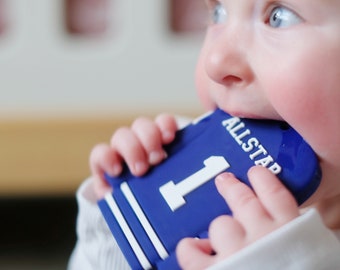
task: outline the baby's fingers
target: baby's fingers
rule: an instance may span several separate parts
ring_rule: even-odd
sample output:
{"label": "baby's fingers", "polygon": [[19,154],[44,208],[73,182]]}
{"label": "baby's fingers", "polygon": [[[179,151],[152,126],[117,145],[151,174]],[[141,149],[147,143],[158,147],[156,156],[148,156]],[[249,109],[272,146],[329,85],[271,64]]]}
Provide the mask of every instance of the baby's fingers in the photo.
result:
{"label": "baby's fingers", "polygon": [[106,172],[111,175],[117,175],[121,172],[122,168],[120,164],[119,157],[112,150],[108,145],[104,144],[100,144],[95,146],[92,151],[90,155],[90,168],[94,179],[93,186],[94,184],[94,189],[97,199],[103,198],[107,192],[112,191],[112,188],[108,184],[105,179],[104,174]]}
{"label": "baby's fingers", "polygon": [[103,143],[104,144],[99,144],[95,146],[92,150],[90,154],[89,163],[90,161],[90,167],[92,174],[104,180],[104,174],[105,172],[112,176],[116,176],[120,174],[122,170],[121,161],[121,160],[118,154],[108,145]]}
{"label": "baby's fingers", "polygon": [[148,156],[142,144],[136,134],[130,128],[126,127],[122,127],[117,130],[113,136],[111,140],[111,145],[113,153],[121,158],[121,160],[124,160],[132,174],[139,176],[143,175],[147,171],[149,167]]}
{"label": "baby's fingers", "polygon": [[196,270],[205,269],[209,266],[213,264],[215,258],[211,255],[213,251],[208,239],[183,238],[178,244],[176,249],[176,253],[177,259],[182,269],[189,270]]}
{"label": "baby's fingers", "polygon": [[216,178],[216,185],[219,192],[225,199],[233,214],[233,217],[237,219],[246,229],[250,223],[251,226],[259,220],[270,220],[268,214],[258,198],[254,192],[245,184],[237,179],[233,174],[229,173],[223,173]]}
{"label": "baby's fingers", "polygon": [[239,250],[244,246],[245,242],[246,233],[242,225],[237,220],[230,216],[226,215],[222,215],[214,219],[211,223],[209,227],[209,237],[211,245],[214,250],[217,254],[217,256],[224,257],[228,256],[234,253]]}
{"label": "baby's fingers", "polygon": [[161,133],[162,137],[162,142],[163,144],[167,144],[173,141],[175,137],[175,134],[178,129],[178,127],[175,119],[172,115],[166,114],[161,114],[156,117],[155,122],[157,125]]}
{"label": "baby's fingers", "polygon": [[283,224],[299,216],[299,212],[297,203],[294,197],[276,176],[267,169],[260,166],[250,168],[249,175],[249,179],[255,191],[263,206],[272,218],[272,219],[277,221],[279,223]]}
{"label": "baby's fingers", "polygon": [[151,165],[155,165],[159,163],[166,157],[166,153],[163,149],[162,135],[161,131],[154,121],[150,119],[141,117],[141,118],[136,119],[131,128],[143,147],[149,164]]}

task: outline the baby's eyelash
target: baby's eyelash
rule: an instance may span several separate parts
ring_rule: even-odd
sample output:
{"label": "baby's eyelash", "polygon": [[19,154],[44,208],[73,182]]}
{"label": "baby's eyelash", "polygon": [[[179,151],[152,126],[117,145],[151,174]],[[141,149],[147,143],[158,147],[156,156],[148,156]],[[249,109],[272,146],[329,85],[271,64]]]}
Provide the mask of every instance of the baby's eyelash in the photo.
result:
{"label": "baby's eyelash", "polygon": [[271,5],[265,10],[264,15],[264,23],[274,28],[287,28],[301,23],[303,20],[295,11],[281,4],[276,3]]}

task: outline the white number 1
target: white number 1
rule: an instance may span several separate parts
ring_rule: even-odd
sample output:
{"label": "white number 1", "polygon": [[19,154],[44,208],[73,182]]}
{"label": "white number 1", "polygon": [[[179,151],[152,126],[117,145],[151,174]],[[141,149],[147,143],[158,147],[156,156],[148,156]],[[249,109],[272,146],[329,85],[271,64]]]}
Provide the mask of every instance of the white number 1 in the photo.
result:
{"label": "white number 1", "polygon": [[230,167],[230,165],[223,156],[212,156],[203,161],[205,167],[203,168],[176,184],[172,181],[167,182],[159,188],[160,192],[172,211],[174,211],[186,203],[184,196],[190,193],[222,172]]}

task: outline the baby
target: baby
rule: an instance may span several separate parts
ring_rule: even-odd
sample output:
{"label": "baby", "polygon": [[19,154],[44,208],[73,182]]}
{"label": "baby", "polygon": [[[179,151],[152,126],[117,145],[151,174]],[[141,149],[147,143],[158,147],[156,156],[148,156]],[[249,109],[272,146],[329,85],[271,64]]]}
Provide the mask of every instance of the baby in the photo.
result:
{"label": "baby", "polygon": [[[261,167],[254,167],[248,172],[253,191],[229,173],[223,173],[216,178],[216,187],[233,211],[233,216],[220,216],[210,224],[208,240],[182,239],[177,248],[177,258],[183,269],[286,269],[338,269],[340,264],[340,54],[340,0],[290,0],[282,1],[260,0],[206,0],[211,19],[196,70],[196,82],[198,94],[206,110],[219,108],[237,117],[284,120],[301,134],[317,154],[323,174],[321,183],[314,195],[299,208],[291,194],[269,170]],[[78,194],[80,205],[79,225],[96,234],[101,240],[88,240],[89,236],[79,235],[79,242],[70,263],[71,270],[88,262],[88,269],[129,269],[112,239],[106,237],[110,234],[104,225],[99,226],[100,214],[94,203],[110,190],[103,176],[104,171],[113,176],[120,175],[124,161],[135,176],[146,174],[150,166],[158,164],[167,157],[162,146],[173,141],[177,128],[176,120],[172,115],[161,114],[156,119],[138,118],[130,128],[120,128],[113,134],[110,145],[100,144],[93,149],[90,159],[92,177],[81,188]],[[89,218],[84,217],[91,207],[99,221],[90,225]],[[94,253],[85,254],[86,247]]]}

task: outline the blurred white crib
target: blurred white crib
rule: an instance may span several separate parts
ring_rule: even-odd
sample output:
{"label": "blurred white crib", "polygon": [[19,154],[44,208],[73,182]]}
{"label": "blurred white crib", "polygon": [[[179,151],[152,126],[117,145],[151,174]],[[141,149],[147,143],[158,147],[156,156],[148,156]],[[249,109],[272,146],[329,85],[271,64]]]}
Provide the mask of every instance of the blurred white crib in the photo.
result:
{"label": "blurred white crib", "polygon": [[[82,112],[110,112],[130,110],[141,110],[152,107],[181,108],[196,106],[197,102],[194,90],[193,73],[202,35],[188,31],[182,33],[174,32],[170,27],[173,23],[170,6],[174,5],[179,15],[190,4],[192,9],[203,5],[203,1],[190,0],[54,0],[2,0],[3,12],[5,19],[5,28],[0,38],[0,112],[11,113],[47,113]],[[182,14],[186,21],[181,23],[196,23],[201,27],[199,19],[195,21],[187,14]],[[73,22],[73,27],[69,25],[67,32],[66,21]],[[85,20],[77,15],[86,14]],[[193,10],[192,15],[197,14]]]}
{"label": "blurred white crib", "polygon": [[194,89],[194,68],[204,31],[193,31],[202,28],[205,19],[196,14],[204,14],[203,1],[191,0],[0,0],[0,195],[27,194],[49,194],[73,192],[78,185],[89,172],[87,162],[89,151],[94,143],[108,140],[115,127],[128,122],[137,115],[144,113],[151,115],[164,111],[196,113],[200,108]]}

